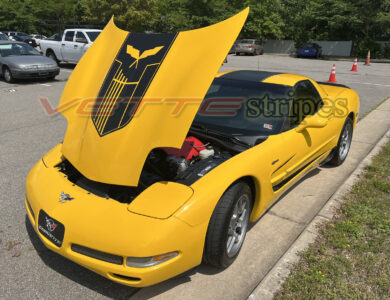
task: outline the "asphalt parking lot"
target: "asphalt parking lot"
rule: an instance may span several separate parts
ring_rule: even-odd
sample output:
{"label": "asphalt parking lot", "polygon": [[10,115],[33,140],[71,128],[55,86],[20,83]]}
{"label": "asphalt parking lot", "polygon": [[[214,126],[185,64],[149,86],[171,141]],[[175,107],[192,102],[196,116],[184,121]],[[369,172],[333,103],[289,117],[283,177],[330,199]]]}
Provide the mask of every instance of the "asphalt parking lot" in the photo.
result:
{"label": "asphalt parking lot", "polygon": [[[289,222],[288,206],[276,206],[252,228],[248,235],[243,251],[237,261],[226,271],[220,272],[203,265],[165,283],[144,289],[135,289],[114,283],[79,266],[46,249],[36,235],[26,217],[24,205],[24,183],[28,172],[32,167],[45,153],[62,140],[66,129],[66,121],[60,114],[49,116],[44,110],[39,99],[46,97],[55,108],[67,79],[73,70],[73,66],[64,66],[55,81],[32,81],[10,84],[0,80],[0,273],[0,298],[8,299],[41,298],[55,298],[94,299],[98,298],[145,299],[154,298],[175,299],[206,299],[205,295],[219,295],[226,299],[242,299],[249,294],[259,278],[265,274],[272,264],[272,259],[283,254],[283,250],[292,242],[294,234],[302,228],[304,222]],[[228,62],[220,70],[244,69],[261,70],[302,74],[319,81],[327,81],[333,62],[337,67],[337,81],[354,89],[359,93],[361,100],[361,117],[390,96],[390,65],[373,63],[368,67],[359,62],[357,74],[350,72],[352,62],[300,59],[284,56],[267,55],[254,57],[229,55]],[[263,241],[259,233],[268,228],[271,223],[275,225],[275,236]],[[283,239],[278,236],[279,226],[291,226],[291,238]],[[291,198],[297,190],[304,189],[301,183],[287,194]],[[320,192],[313,188],[306,195],[313,195]],[[226,280],[236,273],[235,283]],[[335,184],[325,187],[330,190],[336,188]],[[283,218],[275,218],[279,213]]]}

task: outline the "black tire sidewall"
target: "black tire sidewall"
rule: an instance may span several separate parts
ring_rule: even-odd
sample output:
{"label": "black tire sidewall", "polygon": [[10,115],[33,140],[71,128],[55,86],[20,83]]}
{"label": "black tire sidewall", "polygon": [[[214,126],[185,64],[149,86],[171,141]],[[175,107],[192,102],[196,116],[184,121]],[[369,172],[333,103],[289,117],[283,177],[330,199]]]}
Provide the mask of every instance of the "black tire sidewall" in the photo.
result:
{"label": "black tire sidewall", "polygon": [[344,159],[341,159],[340,154],[340,147],[341,141],[343,134],[347,127],[347,126],[350,127],[350,138],[352,143],[353,131],[353,122],[351,118],[349,117],[348,117],[344,124],[341,132],[339,138],[337,146],[335,150],[335,152],[332,159],[331,159],[329,163],[332,165],[337,166],[341,165],[346,159],[348,157],[349,151]]}
{"label": "black tire sidewall", "polygon": [[[244,194],[248,194],[249,214],[250,214],[253,205],[252,196],[252,191],[246,182],[238,182],[229,187],[229,188],[220,199],[213,213],[209,223],[209,227],[207,231],[205,243],[204,260],[211,265],[221,268],[225,268],[231,265],[239,254],[242,247],[242,244],[238,252],[233,257],[229,257],[227,253],[226,244],[228,237],[229,224],[236,204],[240,197]],[[248,229],[248,225],[244,235],[244,240]]]}
{"label": "black tire sidewall", "polygon": [[[3,70],[3,76],[4,80],[8,83],[12,83],[14,80],[12,73],[8,67],[4,67]],[[9,72],[10,76],[10,78],[8,81],[5,74],[7,73],[5,72]]]}
{"label": "black tire sidewall", "polygon": [[51,51],[47,53],[47,57],[48,57],[54,60],[58,66],[58,60],[54,52]]}

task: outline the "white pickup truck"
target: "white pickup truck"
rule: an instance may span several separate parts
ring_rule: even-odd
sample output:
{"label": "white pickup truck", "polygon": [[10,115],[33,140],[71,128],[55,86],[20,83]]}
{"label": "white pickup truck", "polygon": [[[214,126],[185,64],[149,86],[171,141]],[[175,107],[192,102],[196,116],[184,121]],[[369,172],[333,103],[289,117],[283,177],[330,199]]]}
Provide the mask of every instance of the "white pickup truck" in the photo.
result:
{"label": "white pickup truck", "polygon": [[66,29],[63,34],[56,34],[49,38],[40,41],[40,47],[43,54],[55,60],[57,63],[62,62],[72,63],[76,63],[80,60],[82,56],[101,32],[101,30],[95,29]]}

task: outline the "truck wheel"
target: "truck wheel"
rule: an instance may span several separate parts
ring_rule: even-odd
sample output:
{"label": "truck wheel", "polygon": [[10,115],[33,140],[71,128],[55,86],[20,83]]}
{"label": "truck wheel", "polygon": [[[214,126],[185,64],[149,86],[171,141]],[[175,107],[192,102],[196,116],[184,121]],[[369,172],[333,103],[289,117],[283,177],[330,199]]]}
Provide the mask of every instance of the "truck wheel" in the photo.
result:
{"label": "truck wheel", "polygon": [[52,59],[56,62],[57,65],[59,65],[59,63],[55,54],[53,51],[48,51],[46,55],[48,57]]}
{"label": "truck wheel", "polygon": [[213,213],[209,223],[205,243],[204,254],[203,258],[206,263],[221,268],[226,268],[231,265],[238,255],[243,244],[248,227],[249,219],[252,207],[252,195],[250,187],[244,182],[237,182],[230,187],[223,195],[219,201]]}
{"label": "truck wheel", "polygon": [[6,65],[4,68],[3,66],[3,74],[2,74],[4,79],[7,83],[11,83],[14,82],[14,78],[10,70]]}

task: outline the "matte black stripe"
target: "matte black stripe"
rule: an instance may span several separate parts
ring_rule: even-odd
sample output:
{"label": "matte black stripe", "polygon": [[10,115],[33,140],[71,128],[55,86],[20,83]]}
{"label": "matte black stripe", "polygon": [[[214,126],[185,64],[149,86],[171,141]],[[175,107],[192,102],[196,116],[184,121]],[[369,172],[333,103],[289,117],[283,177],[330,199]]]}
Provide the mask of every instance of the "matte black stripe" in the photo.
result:
{"label": "matte black stripe", "polygon": [[273,186],[273,190],[276,191],[280,190],[283,187],[295,177],[309,166],[315,161],[319,158],[324,154],[327,152],[325,152],[323,153],[312,160],[301,168],[299,169],[287,178],[281,182],[276,185]]}
{"label": "matte black stripe", "polygon": [[92,120],[99,135],[103,136],[126,126],[132,120],[137,109],[155,76],[159,68],[177,37],[176,33],[153,34],[135,33],[129,33],[121,47],[111,67],[99,92],[97,101],[95,106],[97,110],[96,114],[92,115]]}
{"label": "matte black stripe", "polygon": [[272,174],[272,175],[278,171],[284,166],[294,157],[295,157],[296,154],[295,154],[292,156],[286,161],[275,170]]}

